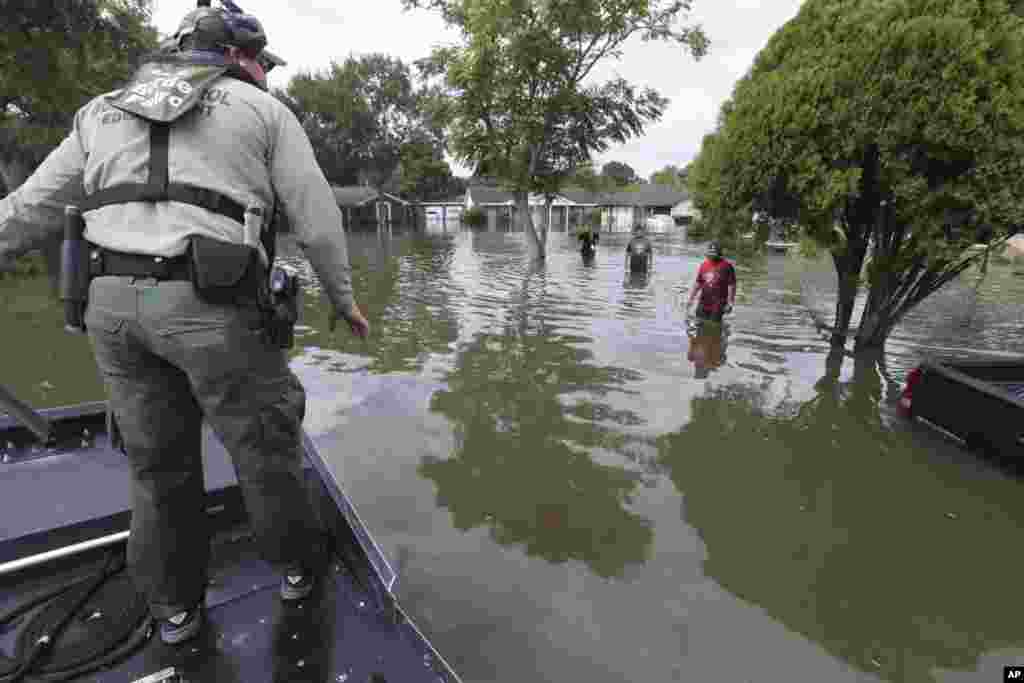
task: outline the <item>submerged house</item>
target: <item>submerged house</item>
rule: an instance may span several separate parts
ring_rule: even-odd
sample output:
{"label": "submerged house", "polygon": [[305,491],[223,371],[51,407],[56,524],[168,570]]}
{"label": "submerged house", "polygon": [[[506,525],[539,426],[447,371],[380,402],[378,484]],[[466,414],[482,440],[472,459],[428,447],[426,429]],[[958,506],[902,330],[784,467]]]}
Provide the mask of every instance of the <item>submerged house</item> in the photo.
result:
{"label": "submerged house", "polygon": [[681,199],[672,209],[670,213],[676,225],[688,225],[700,218],[700,212],[696,207],[692,197],[689,193],[684,191],[685,198]]}
{"label": "submerged house", "polygon": [[677,225],[685,223],[676,217],[685,215],[692,218],[692,202],[687,207],[690,197],[688,192],[661,185],[651,184],[632,191],[625,191],[607,194],[602,197],[601,204],[603,229],[612,232],[630,232],[635,225],[644,223],[652,216],[671,216]]}
{"label": "submerged house", "polygon": [[415,209],[419,223],[427,233],[447,233],[450,222],[456,222],[452,230],[456,230],[466,203],[465,194],[442,200],[418,202]]}
{"label": "submerged house", "polygon": [[345,228],[363,225],[377,226],[408,223],[414,220],[414,209],[412,203],[399,197],[370,186],[332,186],[336,201],[343,214]]}
{"label": "submerged house", "polygon": [[[543,195],[531,194],[528,201],[535,227],[548,224],[552,231],[564,231],[573,229],[581,223],[588,212],[595,211],[600,212],[601,230],[609,232],[630,232],[637,224],[644,223],[652,230],[659,230],[647,220],[653,216],[665,216],[663,225],[686,225],[697,215],[690,194],[667,186],[649,185],[636,190],[611,193],[597,193],[580,190],[564,190],[556,195],[549,205]],[[515,211],[515,198],[513,192],[489,183],[470,185],[465,196],[465,209],[481,209],[486,216],[488,229],[510,229]]]}
{"label": "submerged house", "polygon": [[[544,195],[532,194],[527,199],[535,226],[549,225],[551,231],[567,231],[579,224],[588,210],[596,210],[600,205],[600,195],[581,191],[563,191],[553,197],[550,205]],[[488,229],[495,229],[500,226],[504,229],[510,229],[515,211],[515,197],[513,192],[492,185],[481,184],[468,187],[465,197],[465,209],[476,208],[482,210],[486,216]]]}
{"label": "submerged house", "polygon": [[565,190],[560,194],[571,203],[568,212],[568,227],[574,228],[580,225],[587,213],[591,212],[600,211],[603,196],[599,193],[582,190]]}
{"label": "submerged house", "polygon": [[466,206],[466,198],[464,194],[442,200],[423,201],[416,204],[420,210],[423,218],[427,219],[432,218],[436,220],[447,220],[459,217]]}

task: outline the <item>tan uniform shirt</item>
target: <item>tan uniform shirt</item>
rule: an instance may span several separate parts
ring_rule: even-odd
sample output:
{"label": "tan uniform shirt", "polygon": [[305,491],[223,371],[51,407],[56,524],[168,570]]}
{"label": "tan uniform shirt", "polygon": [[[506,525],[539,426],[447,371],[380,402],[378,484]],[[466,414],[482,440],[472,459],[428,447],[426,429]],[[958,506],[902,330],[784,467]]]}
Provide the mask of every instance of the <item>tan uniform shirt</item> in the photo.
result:
{"label": "tan uniform shirt", "polygon": [[[257,202],[269,210],[276,198],[337,311],[348,311],[353,302],[350,267],[341,215],[333,193],[317,163],[309,140],[294,114],[275,97],[250,84],[227,76],[217,79],[197,107],[170,126],[168,169],[170,181],[218,191],[244,206]],[[49,236],[62,230],[64,206],[81,202],[89,194],[119,183],[146,183],[148,176],[150,123],[113,108],[99,96],[77,111],[72,131],[19,189],[0,201],[0,258],[19,255],[38,246]],[[175,202],[109,204],[86,214],[86,240],[116,251],[171,257],[185,253],[190,235],[199,234],[234,243],[244,243],[243,224],[196,206]]]}

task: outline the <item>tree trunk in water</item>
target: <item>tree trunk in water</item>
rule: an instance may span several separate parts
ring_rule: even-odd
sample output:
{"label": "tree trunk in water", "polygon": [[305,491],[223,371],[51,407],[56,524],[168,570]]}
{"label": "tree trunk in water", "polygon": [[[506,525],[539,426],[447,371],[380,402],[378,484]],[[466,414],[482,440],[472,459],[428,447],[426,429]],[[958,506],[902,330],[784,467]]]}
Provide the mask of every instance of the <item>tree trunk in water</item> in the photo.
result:
{"label": "tree trunk in water", "polygon": [[861,260],[854,259],[848,251],[844,256],[833,256],[838,280],[838,292],[835,317],[830,343],[833,348],[841,348],[845,346],[858,289],[858,282]]}
{"label": "tree trunk in water", "polygon": [[868,297],[855,338],[854,351],[859,354],[870,350],[874,353],[881,353],[884,349],[885,341],[895,322],[892,318],[893,309],[892,292],[889,279],[884,274],[872,282]]}
{"label": "tree trunk in water", "polygon": [[855,338],[854,350],[859,353],[870,348],[880,351],[884,348],[885,338],[891,326],[890,321],[892,309],[891,293],[889,285],[889,280],[884,274],[875,278],[871,285]]}
{"label": "tree trunk in water", "polygon": [[531,258],[539,260],[544,260],[546,255],[545,244],[538,235],[532,220],[528,199],[528,193],[518,191],[514,193],[516,208],[516,220],[526,235],[529,247]]}
{"label": "tree trunk in water", "polygon": [[551,230],[552,214],[552,207],[553,201],[551,198],[547,198],[546,205],[547,212],[546,214],[544,228],[541,237],[542,243],[546,246],[548,236]]}

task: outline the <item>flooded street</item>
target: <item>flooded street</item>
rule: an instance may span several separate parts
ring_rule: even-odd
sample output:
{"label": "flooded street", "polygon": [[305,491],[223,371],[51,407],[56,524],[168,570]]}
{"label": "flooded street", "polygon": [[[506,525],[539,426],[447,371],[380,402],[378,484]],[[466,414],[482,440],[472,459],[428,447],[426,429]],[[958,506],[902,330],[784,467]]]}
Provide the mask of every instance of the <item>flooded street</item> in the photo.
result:
{"label": "flooded street", "polygon": [[[357,298],[373,327],[370,340],[359,341],[341,327],[332,335],[314,281],[309,287],[292,365],[308,390],[306,426],[398,571],[401,603],[467,683],[545,681],[634,682],[997,681],[1005,664],[1024,664],[1021,567],[1024,562],[1024,477],[1007,475],[922,427],[905,424],[894,411],[898,383],[921,358],[1024,352],[1024,277],[995,262],[980,282],[976,268],[923,304],[893,333],[883,367],[834,356],[812,322],[816,315],[831,323],[836,279],[827,261],[807,262],[780,254],[725,254],[738,265],[738,305],[721,335],[704,329],[690,336],[682,310],[705,248],[678,235],[651,235],[657,258],[650,279],[623,278],[624,234],[603,234],[595,261],[585,265],[565,232],[551,233],[547,263],[531,267],[523,234],[433,227],[429,231],[349,234]],[[86,340],[61,331],[61,310],[42,279],[0,282],[0,321],[6,352],[0,381],[37,408],[104,398]],[[309,265],[284,244],[285,261],[311,277]]]}

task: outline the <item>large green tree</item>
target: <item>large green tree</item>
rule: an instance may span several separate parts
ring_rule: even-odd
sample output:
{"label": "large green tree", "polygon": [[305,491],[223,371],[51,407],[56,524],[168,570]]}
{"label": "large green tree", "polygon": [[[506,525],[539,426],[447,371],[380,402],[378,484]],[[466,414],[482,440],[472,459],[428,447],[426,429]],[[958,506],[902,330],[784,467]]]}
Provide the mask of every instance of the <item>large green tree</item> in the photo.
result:
{"label": "large green tree", "polygon": [[[76,111],[94,97],[119,86],[128,78],[138,57],[156,47],[158,36],[150,21],[150,0],[0,0],[0,181],[6,192],[16,190],[69,131]],[[55,287],[59,264],[59,236],[40,247],[46,256],[51,282]]]}
{"label": "large green tree", "polygon": [[544,258],[547,229],[537,234],[528,209],[528,193],[538,192],[550,195],[571,180],[575,169],[614,142],[622,142],[641,133],[647,124],[660,118],[668,101],[651,88],[640,88],[620,78],[596,85],[588,80],[597,64],[621,57],[623,44],[631,37],[675,42],[696,57],[704,55],[709,42],[700,27],[680,25],[691,4],[688,0],[466,0],[403,0],[404,7],[437,9],[448,23],[461,31],[461,41],[455,46],[439,48],[420,64],[426,77],[443,77],[443,85],[449,97],[446,109],[450,148],[458,160],[484,167],[516,193],[517,218],[528,236],[533,256]]}
{"label": "large green tree", "polygon": [[623,162],[613,161],[608,161],[602,168],[601,175],[613,181],[616,188],[620,189],[638,182],[639,178],[635,170],[629,165]]}
{"label": "large green tree", "polygon": [[[422,92],[416,89],[409,66],[399,59],[384,54],[375,53],[359,56],[349,56],[342,62],[332,62],[330,68],[316,72],[302,72],[291,79],[286,90],[275,92],[298,116],[311,140],[319,163],[330,181],[341,186],[364,182],[378,186],[386,185],[392,180],[403,159],[403,147],[410,142],[429,145],[434,153],[440,156],[443,146],[434,129],[425,119],[421,105]],[[405,154],[407,164],[420,150]]]}
{"label": "large green tree", "polygon": [[796,17],[774,35],[723,108],[717,130],[705,139],[693,178],[702,211],[721,216],[758,212],[776,220],[795,222],[812,241],[830,249],[838,276],[839,294],[831,343],[845,345],[862,278],[868,291],[853,346],[858,350],[880,350],[893,328],[909,310],[972,264],[964,248],[977,240],[998,240],[1024,221],[1024,76],[1020,68],[1024,54],[1024,22],[1005,0],[807,0]]}
{"label": "large green tree", "polygon": [[596,171],[593,163],[588,161],[578,165],[566,182],[566,189],[575,188],[595,193],[601,193],[614,191],[615,187],[614,181]]}
{"label": "large green tree", "polygon": [[687,179],[688,169],[672,164],[668,164],[661,169],[652,173],[649,179],[649,183],[670,187],[677,190],[683,190],[687,189]]}
{"label": "large green tree", "polygon": [[75,112],[93,97],[116,87],[128,77],[137,58],[156,45],[157,33],[150,25],[150,0],[0,0],[0,175],[6,188],[12,190],[18,187],[69,131]]}
{"label": "large green tree", "polygon": [[399,164],[393,179],[393,188],[404,196],[421,201],[446,199],[465,191],[465,184],[463,180],[454,176],[444,155],[442,146],[418,134],[400,148]]}

